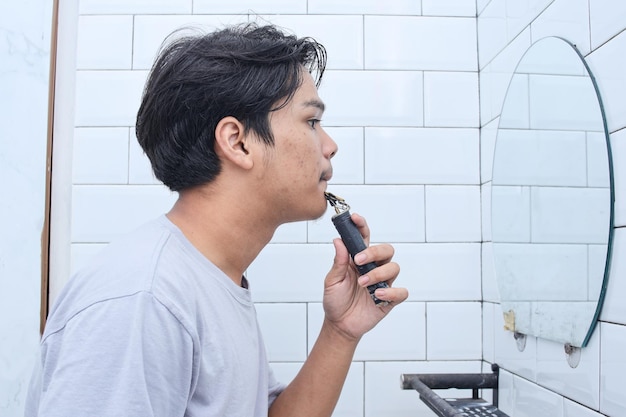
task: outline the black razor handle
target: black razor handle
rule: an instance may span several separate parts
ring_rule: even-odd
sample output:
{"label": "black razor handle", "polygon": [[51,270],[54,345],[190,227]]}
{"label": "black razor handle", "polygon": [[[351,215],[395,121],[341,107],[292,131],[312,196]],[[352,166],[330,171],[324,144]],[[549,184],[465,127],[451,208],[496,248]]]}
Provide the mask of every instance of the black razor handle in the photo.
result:
{"label": "black razor handle", "polygon": [[[355,255],[366,249],[365,243],[354,222],[352,221],[350,212],[347,210],[332,217],[332,221],[353,260]],[[386,302],[377,298],[374,293],[377,288],[389,288],[388,284],[385,282],[380,282],[368,286],[367,289],[375,304],[386,303]],[[359,275],[364,275],[377,267],[376,262],[372,262],[362,265],[356,265]]]}

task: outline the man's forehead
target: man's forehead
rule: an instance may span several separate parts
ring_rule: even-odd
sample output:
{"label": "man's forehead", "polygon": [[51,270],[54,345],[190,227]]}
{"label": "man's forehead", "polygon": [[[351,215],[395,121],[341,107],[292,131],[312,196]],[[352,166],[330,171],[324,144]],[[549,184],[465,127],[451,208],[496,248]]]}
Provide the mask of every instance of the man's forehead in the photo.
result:
{"label": "man's forehead", "polygon": [[313,107],[318,109],[323,112],[326,106],[318,94],[318,90],[314,82],[312,77],[310,73],[305,73],[302,84],[299,87],[294,97],[297,106],[304,108]]}

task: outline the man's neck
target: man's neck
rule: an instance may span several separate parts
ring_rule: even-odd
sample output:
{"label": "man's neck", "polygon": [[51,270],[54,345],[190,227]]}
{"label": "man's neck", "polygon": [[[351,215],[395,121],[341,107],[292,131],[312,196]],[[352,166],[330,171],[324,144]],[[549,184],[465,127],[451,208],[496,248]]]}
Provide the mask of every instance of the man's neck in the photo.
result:
{"label": "man's neck", "polygon": [[248,205],[244,207],[240,202],[236,204],[229,202],[227,198],[218,194],[211,194],[210,198],[197,189],[183,192],[167,216],[183,233],[187,238],[201,253],[234,281],[237,285],[241,285],[241,279],[244,272],[265,246],[271,239],[276,228],[268,226],[265,222],[256,219],[255,215],[259,215],[258,211]]}

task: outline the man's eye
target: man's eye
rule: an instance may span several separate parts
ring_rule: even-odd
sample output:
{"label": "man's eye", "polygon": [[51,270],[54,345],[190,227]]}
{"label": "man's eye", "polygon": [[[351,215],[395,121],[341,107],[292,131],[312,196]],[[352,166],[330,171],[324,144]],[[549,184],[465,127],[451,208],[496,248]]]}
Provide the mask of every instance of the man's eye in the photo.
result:
{"label": "man's eye", "polygon": [[308,122],[313,130],[314,128],[315,130],[316,126],[320,123],[320,120],[316,119],[310,119],[312,120],[308,120]]}

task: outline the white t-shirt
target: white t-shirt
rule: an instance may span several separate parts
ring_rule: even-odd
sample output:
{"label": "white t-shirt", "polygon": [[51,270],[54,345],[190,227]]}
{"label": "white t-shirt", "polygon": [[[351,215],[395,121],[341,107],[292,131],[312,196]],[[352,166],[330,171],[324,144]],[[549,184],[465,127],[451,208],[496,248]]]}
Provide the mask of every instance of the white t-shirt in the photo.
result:
{"label": "white t-shirt", "polygon": [[41,344],[41,368],[34,374],[27,401],[26,416],[90,416],[149,416],[256,417],[267,416],[269,406],[284,387],[275,380],[268,363],[250,291],[237,285],[199,252],[164,215],[125,237],[111,244],[89,265],[70,280],[50,313]]}

